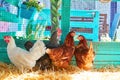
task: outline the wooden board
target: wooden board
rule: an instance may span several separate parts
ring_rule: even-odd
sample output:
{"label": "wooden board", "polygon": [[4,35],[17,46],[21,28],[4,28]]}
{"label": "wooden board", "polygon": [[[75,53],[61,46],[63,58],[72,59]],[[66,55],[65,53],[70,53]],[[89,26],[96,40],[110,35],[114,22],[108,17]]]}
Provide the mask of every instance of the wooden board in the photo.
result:
{"label": "wooden board", "polygon": [[0,11],[0,21],[11,22],[18,23],[19,19],[17,15],[10,13],[6,11]]}

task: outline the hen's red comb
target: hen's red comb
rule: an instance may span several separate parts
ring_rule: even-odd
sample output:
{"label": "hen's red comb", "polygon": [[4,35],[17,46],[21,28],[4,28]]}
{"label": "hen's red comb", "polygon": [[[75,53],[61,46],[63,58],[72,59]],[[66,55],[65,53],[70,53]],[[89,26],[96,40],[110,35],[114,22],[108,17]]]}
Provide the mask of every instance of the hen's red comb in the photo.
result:
{"label": "hen's red comb", "polygon": [[4,36],[4,40],[6,38],[10,38],[10,36]]}

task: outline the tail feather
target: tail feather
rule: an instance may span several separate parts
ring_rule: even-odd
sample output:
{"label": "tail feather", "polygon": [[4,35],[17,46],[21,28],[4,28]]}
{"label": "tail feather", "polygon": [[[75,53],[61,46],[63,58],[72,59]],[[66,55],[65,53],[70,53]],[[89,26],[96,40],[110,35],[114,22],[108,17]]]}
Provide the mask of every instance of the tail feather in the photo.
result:
{"label": "tail feather", "polygon": [[93,47],[92,41],[91,43],[90,41],[89,53],[89,54],[94,52]]}
{"label": "tail feather", "polygon": [[45,45],[43,41],[37,40],[36,42],[30,50],[30,53],[33,59],[36,60],[37,60],[45,54],[46,49]]}

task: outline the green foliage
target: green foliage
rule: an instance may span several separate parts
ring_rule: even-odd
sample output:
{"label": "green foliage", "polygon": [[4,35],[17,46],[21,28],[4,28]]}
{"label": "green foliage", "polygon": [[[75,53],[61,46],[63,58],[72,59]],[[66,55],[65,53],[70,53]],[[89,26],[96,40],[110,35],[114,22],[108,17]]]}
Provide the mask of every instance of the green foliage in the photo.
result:
{"label": "green foliage", "polygon": [[37,0],[32,0],[22,3],[28,6],[27,7],[28,9],[32,7],[34,7],[38,10],[37,11],[43,10],[41,9],[45,6],[44,5],[40,5]]}
{"label": "green foliage", "polygon": [[60,14],[59,14],[58,10],[61,4],[61,1],[63,0],[50,0],[51,4],[51,17],[52,15],[51,19],[52,27],[51,33],[52,33],[57,30],[55,29],[59,27],[59,18]]}
{"label": "green foliage", "polygon": [[32,21],[30,21],[27,26],[26,29],[26,37],[28,40],[32,38]]}
{"label": "green foliage", "polygon": [[[42,23],[38,23],[35,25],[32,24],[32,21],[30,21],[27,26],[26,31],[26,38],[29,40],[34,40],[40,38],[42,38],[44,36],[44,32],[46,28],[47,23],[45,22],[46,23],[40,22]],[[35,27],[35,30],[33,30],[33,27]]]}

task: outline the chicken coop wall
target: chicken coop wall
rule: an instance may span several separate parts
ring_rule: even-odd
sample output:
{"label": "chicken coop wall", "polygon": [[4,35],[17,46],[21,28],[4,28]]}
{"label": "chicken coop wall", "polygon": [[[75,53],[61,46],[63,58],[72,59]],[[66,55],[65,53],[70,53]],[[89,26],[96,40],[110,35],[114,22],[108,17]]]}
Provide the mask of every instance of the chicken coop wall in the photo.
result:
{"label": "chicken coop wall", "polygon": [[[97,68],[104,66],[111,66],[109,65],[114,66],[119,66],[120,64],[120,43],[118,42],[93,42],[93,45],[95,53],[94,67]],[[1,43],[0,48],[0,62],[11,63],[8,57],[7,52],[7,48],[6,50],[7,45],[3,39],[0,39],[0,45]],[[23,40],[15,39],[16,45],[22,48],[24,48],[24,44],[26,41],[27,40]],[[76,65],[76,62],[74,56],[71,62],[73,64],[71,65]],[[34,42],[36,41],[31,41]],[[47,43],[46,41],[45,43]],[[89,45],[89,42],[88,43]]]}

